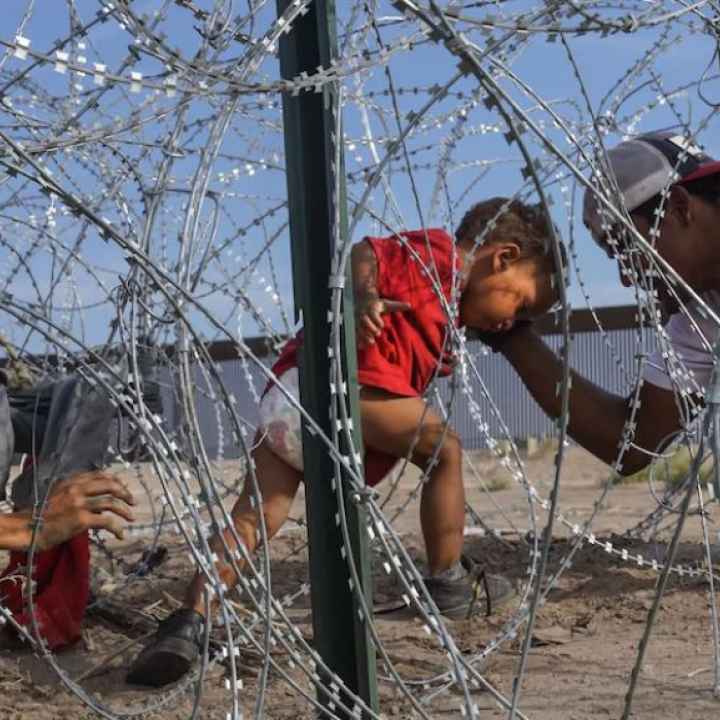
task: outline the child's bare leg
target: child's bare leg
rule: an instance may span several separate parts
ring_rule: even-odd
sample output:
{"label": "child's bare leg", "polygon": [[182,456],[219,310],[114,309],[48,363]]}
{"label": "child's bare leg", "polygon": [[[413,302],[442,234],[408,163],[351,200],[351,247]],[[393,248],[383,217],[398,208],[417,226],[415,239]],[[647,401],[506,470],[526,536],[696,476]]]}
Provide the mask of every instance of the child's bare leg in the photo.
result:
{"label": "child's bare leg", "polygon": [[435,469],[430,472],[430,478],[422,488],[420,515],[422,529],[425,542],[430,575],[436,575],[450,568],[458,562],[461,556],[464,541],[465,497],[462,476],[462,454],[459,439],[453,435],[446,437]]}
{"label": "child's bare leg", "polygon": [[[198,659],[204,622],[199,615],[204,615],[204,590],[206,581],[204,575],[197,572],[186,593],[185,606],[162,621],[152,642],[140,652],[129,668],[127,679],[130,683],[160,687],[176,681],[186,673]],[[272,537],[285,521],[302,477],[301,473],[274,454],[267,442],[263,441],[253,452],[259,489],[262,495],[262,506],[253,508],[250,502],[252,483],[248,481],[232,512],[232,518],[240,539],[251,553],[257,546],[257,530],[261,511],[265,520],[268,537]],[[218,557],[217,570],[227,589],[234,588],[239,578],[226,558],[221,539],[216,536],[209,542]],[[232,533],[227,529],[224,534],[230,550],[234,551],[236,546]]]}
{"label": "child's bare leg", "polygon": [[[231,514],[237,534],[249,553],[254,552],[258,544],[259,512],[263,512],[268,539],[272,538],[284,523],[287,518],[293,501],[302,478],[302,473],[289,465],[271,451],[264,441],[253,452],[258,486],[262,495],[262,507],[251,506],[252,483],[248,477],[242,493],[233,508]],[[216,569],[222,581],[228,589],[233,588],[239,580],[232,564],[227,561],[223,543],[217,534],[210,541],[210,546],[219,558]],[[196,572],[186,592],[184,603],[184,607],[193,609],[204,615],[205,608],[204,593],[206,579],[204,573]],[[225,542],[230,550],[234,551],[236,544],[230,528],[223,532]],[[244,563],[240,560],[235,562],[242,569]]]}
{"label": "child's bare leg", "polygon": [[454,566],[460,560],[463,544],[465,498],[462,474],[462,453],[459,438],[449,427],[443,435],[443,423],[421,398],[399,397],[374,388],[363,388],[361,392],[361,410],[363,425],[363,438],[366,447],[401,457],[406,456],[417,436],[411,459],[414,464],[426,470],[438,446],[435,465],[429,469],[429,477],[422,490],[420,516],[430,574],[437,575]]}

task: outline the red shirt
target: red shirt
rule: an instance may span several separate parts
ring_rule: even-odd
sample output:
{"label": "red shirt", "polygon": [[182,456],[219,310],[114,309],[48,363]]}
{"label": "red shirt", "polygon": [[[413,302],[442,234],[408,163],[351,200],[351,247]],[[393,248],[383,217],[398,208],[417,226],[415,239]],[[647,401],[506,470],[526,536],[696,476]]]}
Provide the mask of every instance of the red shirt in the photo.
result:
{"label": "red shirt", "polygon": [[[458,258],[452,238],[442,229],[429,229],[401,233],[400,235],[382,238],[366,238],[375,252],[378,268],[377,287],[380,298],[406,302],[411,306],[411,310],[386,313],[383,317],[384,328],[374,344],[358,350],[357,358],[359,385],[380,388],[397,395],[415,397],[423,394],[433,378],[447,376],[453,371],[449,351],[449,339],[446,346],[449,319],[436,293],[434,279],[449,303],[451,296],[453,276],[453,257],[458,268]],[[297,351],[302,340],[300,335],[286,344],[272,369],[278,377],[297,364]]]}
{"label": "red shirt", "polygon": [[[384,329],[374,345],[358,350],[358,376],[360,385],[378,387],[396,395],[415,397],[422,395],[434,377],[448,376],[452,370],[448,346],[444,347],[449,321],[435,290],[434,278],[447,301],[451,298],[453,275],[453,257],[458,268],[458,259],[452,238],[441,228],[400,233],[400,237],[368,238],[377,258],[378,269],[377,288],[381,298],[406,302],[412,307],[408,311],[387,313],[384,317]],[[365,474],[368,485],[375,485],[391,470],[398,458],[370,449],[365,455]],[[287,342],[272,369],[278,378],[297,363],[297,351],[303,339],[301,334]]]}
{"label": "red shirt", "polygon": [[412,308],[408,311],[384,314],[384,329],[374,344],[358,350],[359,384],[381,388],[395,394],[410,397],[423,395],[434,376],[444,377],[452,372],[449,339],[446,340],[450,321],[434,286],[433,278],[446,300],[450,303],[453,278],[453,256],[457,267],[458,258],[452,238],[442,229],[430,229],[401,233],[402,240],[396,236],[385,238],[367,238],[377,256],[378,270],[377,288],[380,298],[407,302]]}

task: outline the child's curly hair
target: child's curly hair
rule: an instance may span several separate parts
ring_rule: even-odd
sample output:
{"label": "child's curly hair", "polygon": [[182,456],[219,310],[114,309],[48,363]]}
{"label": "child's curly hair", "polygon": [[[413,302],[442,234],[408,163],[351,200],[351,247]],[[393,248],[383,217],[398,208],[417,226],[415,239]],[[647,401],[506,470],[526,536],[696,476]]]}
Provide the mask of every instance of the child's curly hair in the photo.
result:
{"label": "child's curly hair", "polygon": [[[520,249],[522,258],[536,258],[543,261],[543,265],[550,271],[556,271],[553,253],[550,249],[552,230],[550,223],[541,206],[526,204],[519,200],[500,197],[496,197],[475,204],[465,214],[455,233],[456,241],[460,243],[468,243],[483,235],[482,244],[510,242],[517,244]],[[564,245],[561,242],[560,249],[563,267],[567,263]]]}

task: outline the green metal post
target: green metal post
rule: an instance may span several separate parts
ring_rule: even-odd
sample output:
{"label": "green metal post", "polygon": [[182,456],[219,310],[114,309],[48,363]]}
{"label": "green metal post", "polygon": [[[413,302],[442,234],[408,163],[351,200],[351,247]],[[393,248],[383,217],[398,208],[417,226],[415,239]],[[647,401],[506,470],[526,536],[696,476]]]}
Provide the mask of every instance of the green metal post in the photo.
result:
{"label": "green metal post", "polygon": [[[340,237],[346,237],[347,227],[345,200],[344,167],[335,167],[335,135],[332,88],[326,85],[323,93],[283,94],[284,131],[295,305],[297,313],[302,313],[304,337],[300,359],[300,402],[327,435],[331,436],[331,415],[330,370],[327,353],[330,342],[329,310],[331,297],[329,285],[334,247],[335,202],[339,202]],[[348,584],[348,568],[340,553],[342,534],[336,523],[337,501],[330,482],[334,472],[333,460],[321,441],[303,429],[303,445],[314,645],[328,667],[342,679],[349,689],[363,699],[374,712],[378,708],[375,653],[366,624],[358,618],[358,603]],[[313,0],[306,15],[295,20],[291,32],[282,36],[279,49],[282,78],[291,79],[303,72],[315,73],[319,66],[328,67],[336,51],[334,0]],[[342,364],[350,395],[356,446],[361,446],[351,282],[348,277],[344,297],[344,335]],[[345,502],[353,554],[366,600],[371,607],[371,576],[364,513],[355,503]],[[276,0],[279,15],[291,4],[291,0]],[[326,707],[330,701],[326,693],[318,692],[319,701]],[[334,199],[338,179],[340,192]]]}

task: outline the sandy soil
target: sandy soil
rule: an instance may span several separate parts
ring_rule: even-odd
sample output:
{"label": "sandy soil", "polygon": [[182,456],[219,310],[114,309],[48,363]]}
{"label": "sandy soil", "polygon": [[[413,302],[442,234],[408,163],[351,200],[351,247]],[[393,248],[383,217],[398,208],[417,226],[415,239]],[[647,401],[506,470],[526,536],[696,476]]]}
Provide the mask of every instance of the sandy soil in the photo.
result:
{"label": "sandy soil", "polygon": [[[530,718],[541,720],[589,720],[620,717],[637,646],[654,593],[657,572],[586,545],[551,593],[538,618],[535,647],[531,650],[521,709]],[[83,641],[54,657],[63,672],[111,712],[167,720],[191,717],[195,694],[191,686],[173,694],[130,687],[123,681],[126,668],[152,626],[151,618],[163,616],[176,607],[191,566],[186,549],[168,532],[160,540],[169,550],[166,561],[148,577],[129,586],[114,586],[108,557],[95,553],[96,592],[133,611],[127,617],[139,619],[135,627],[95,615],[86,618]],[[660,611],[635,700],[635,718],[686,720],[719,716],[720,701],[712,699],[712,653],[708,587],[697,578],[672,578]],[[0,651],[0,719],[83,719],[97,716],[66,690],[48,663],[26,649]],[[469,501],[488,525],[502,532],[502,541],[470,532],[466,548],[470,555],[521,583],[526,571],[528,552],[522,538],[528,527],[527,499],[517,485],[485,496],[468,467]],[[377,627],[391,660],[404,678],[426,681],[447,670],[447,658],[435,639],[424,632],[420,620],[399,613],[377,617]],[[579,522],[590,514],[608,470],[581,450],[571,448],[564,466],[560,500],[563,514],[572,522]],[[640,521],[655,506],[646,484],[615,487],[592,528],[603,542]],[[289,527],[271,546],[273,589],[277,597],[294,592],[308,576],[302,527]],[[459,648],[469,656],[482,650],[516,610],[512,604],[493,617],[446,623]],[[313,718],[312,708],[276,671],[270,670],[263,717],[281,719]],[[230,694],[225,688],[226,665],[214,663],[205,678],[198,718],[225,719],[232,708]],[[519,640],[508,642],[490,657],[482,672],[504,693],[509,693],[518,658]],[[252,718],[263,657],[245,647],[239,657],[240,707]],[[393,524],[412,556],[423,558],[414,503]],[[527,460],[527,473],[541,495],[549,490],[554,470],[552,450]],[[387,683],[380,682],[382,712],[389,718],[414,717],[408,702]],[[426,708],[429,718],[460,717],[460,696],[452,689],[435,697]],[[690,566],[701,558],[699,520],[691,517],[681,549],[681,560]],[[288,612],[306,639],[312,638],[308,600],[304,596]],[[652,543],[626,542],[622,547],[649,557],[660,554],[670,533],[664,529]],[[479,690],[472,693],[482,718],[505,718],[488,693]],[[113,548],[114,557],[131,563],[139,557],[145,543],[137,539]],[[388,504],[388,515],[405,502],[417,476],[409,473]],[[550,559],[555,567],[567,547],[567,528],[559,524]],[[489,459],[477,455],[473,459],[481,477],[497,480],[500,473]],[[380,601],[391,599],[396,589],[378,568],[376,596]],[[298,668],[287,671],[308,693],[313,692]],[[287,670],[287,656],[280,647],[272,655]],[[302,515],[301,497],[292,513]],[[237,470],[230,467],[227,474],[231,482]]]}

